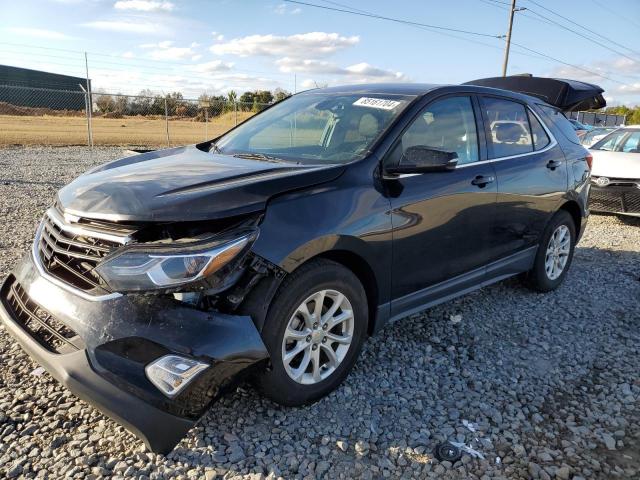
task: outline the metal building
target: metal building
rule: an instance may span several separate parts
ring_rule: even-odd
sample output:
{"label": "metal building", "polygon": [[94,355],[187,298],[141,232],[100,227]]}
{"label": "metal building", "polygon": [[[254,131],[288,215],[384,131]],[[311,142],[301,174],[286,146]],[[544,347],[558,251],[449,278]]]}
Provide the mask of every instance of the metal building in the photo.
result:
{"label": "metal building", "polygon": [[87,82],[86,78],[64,75],[4,65],[0,65],[0,102],[16,106],[38,108],[47,108],[55,110],[85,110],[85,96],[81,87],[87,88]]}

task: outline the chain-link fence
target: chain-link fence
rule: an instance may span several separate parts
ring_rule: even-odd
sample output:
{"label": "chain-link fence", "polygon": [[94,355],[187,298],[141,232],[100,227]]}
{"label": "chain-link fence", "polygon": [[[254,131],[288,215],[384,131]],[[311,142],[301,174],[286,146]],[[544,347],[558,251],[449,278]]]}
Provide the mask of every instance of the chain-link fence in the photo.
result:
{"label": "chain-link fence", "polygon": [[626,115],[609,114],[597,112],[580,111],[578,112],[571,112],[569,117],[576,120],[585,125],[589,125],[599,127],[614,127],[624,125],[626,121]]}
{"label": "chain-link fence", "polygon": [[147,96],[137,96],[107,93],[88,93],[81,91],[61,90],[4,85],[0,85],[0,145],[103,145],[148,146],[153,147],[179,145],[200,142],[220,135],[268,106],[260,103],[249,104],[235,101],[203,98],[197,99],[184,99],[178,94]]}

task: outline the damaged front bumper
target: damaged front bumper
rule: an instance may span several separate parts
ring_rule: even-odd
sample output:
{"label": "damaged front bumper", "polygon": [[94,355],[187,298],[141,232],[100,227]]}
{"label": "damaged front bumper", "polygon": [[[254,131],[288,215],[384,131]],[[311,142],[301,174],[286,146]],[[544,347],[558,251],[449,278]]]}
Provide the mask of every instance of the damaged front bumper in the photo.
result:
{"label": "damaged front bumper", "polygon": [[[164,296],[140,295],[111,295],[97,300],[79,296],[46,278],[35,268],[33,256],[28,254],[0,288],[0,316],[7,330],[20,344],[25,351],[54,377],[79,397],[87,401],[140,437],[151,451],[162,453],[170,452],[180,440],[224,390],[235,383],[243,372],[269,357],[259,333],[250,317],[203,311]],[[145,366],[168,353],[204,362],[209,366],[172,399],[165,396],[145,376]]]}

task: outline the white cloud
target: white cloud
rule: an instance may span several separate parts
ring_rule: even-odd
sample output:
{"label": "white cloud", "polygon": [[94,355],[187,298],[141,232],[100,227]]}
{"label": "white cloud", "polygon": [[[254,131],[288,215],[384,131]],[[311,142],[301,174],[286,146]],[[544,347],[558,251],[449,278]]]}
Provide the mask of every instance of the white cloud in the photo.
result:
{"label": "white cloud", "polygon": [[156,24],[143,22],[121,21],[93,21],[82,24],[83,26],[99,30],[130,33],[141,33],[145,34],[152,33],[162,33],[163,29]]}
{"label": "white cloud", "polygon": [[301,73],[321,75],[329,75],[345,77],[352,81],[363,82],[377,81],[381,82],[398,81],[408,81],[408,77],[401,73],[383,69],[363,62],[345,67],[341,67],[331,62],[320,60],[290,58],[292,57],[286,57],[275,61],[281,71],[287,73]]}
{"label": "white cloud", "polygon": [[70,39],[71,37],[63,33],[56,31],[44,29],[37,28],[19,27],[10,27],[6,29],[6,30],[14,34],[20,35],[51,40],[59,40]]}
{"label": "white cloud", "polygon": [[211,52],[219,55],[230,54],[244,57],[249,56],[279,56],[298,57],[302,56],[313,57],[327,56],[349,47],[356,45],[359,41],[359,36],[343,37],[337,33],[310,32],[288,36],[266,35],[252,35],[233,39],[225,43],[216,44],[210,47]]}
{"label": "white cloud", "polygon": [[188,47],[182,47],[174,46],[174,42],[170,40],[166,40],[155,43],[146,43],[139,46],[140,48],[150,50],[149,56],[153,59],[158,60],[172,60],[185,59],[189,58],[194,61],[198,61],[202,56],[201,54],[197,53],[195,49],[200,45],[196,42],[192,42]]}
{"label": "white cloud", "polygon": [[155,43],[148,43],[142,44],[138,47],[145,49],[154,49],[159,48],[164,49],[168,48],[172,46],[174,42],[170,40],[164,40],[166,41],[162,41]]}
{"label": "white cloud", "polygon": [[640,82],[635,82],[637,83],[628,84],[619,86],[615,91],[621,95],[629,94],[640,94]]}
{"label": "white cloud", "polygon": [[302,12],[301,8],[297,7],[289,6],[284,3],[283,3],[276,5],[273,9],[274,13],[278,14],[279,15],[296,15],[301,13]]}
{"label": "white cloud", "polygon": [[166,48],[161,48],[150,52],[150,58],[157,60],[172,60],[183,59],[192,57],[195,53],[191,47],[170,47]]}
{"label": "white cloud", "polygon": [[207,62],[195,65],[189,68],[191,70],[200,73],[207,73],[222,72],[231,70],[233,66],[233,63],[227,63],[220,60],[215,60],[213,61]]}
{"label": "white cloud", "polygon": [[[615,97],[615,103],[625,103],[618,97],[626,97],[627,101],[635,102],[639,101],[638,95],[640,95],[640,61],[636,61],[625,57],[616,57],[603,60],[599,60],[589,63],[576,66],[580,68],[569,66],[557,67],[550,72],[549,76],[553,77],[575,79],[599,85],[605,89],[605,98],[608,102]],[[613,83],[610,79],[614,79]]]}
{"label": "white cloud", "polygon": [[167,1],[141,0],[120,0],[115,3],[114,7],[119,10],[131,10],[147,12],[160,11],[172,11],[175,7],[174,3]]}
{"label": "white cloud", "polygon": [[122,55],[123,58],[134,58],[135,56],[134,52],[130,51],[126,51],[128,52],[124,52]]}

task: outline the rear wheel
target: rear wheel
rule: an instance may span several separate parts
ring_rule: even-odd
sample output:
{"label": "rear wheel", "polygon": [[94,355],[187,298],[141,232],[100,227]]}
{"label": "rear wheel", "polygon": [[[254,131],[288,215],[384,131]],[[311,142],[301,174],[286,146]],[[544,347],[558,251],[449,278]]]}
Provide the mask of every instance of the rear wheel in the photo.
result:
{"label": "rear wheel", "polygon": [[530,287],[538,291],[543,292],[554,290],[563,282],[571,263],[574,251],[576,235],[575,225],[570,213],[560,209],[552,218],[544,232],[534,263],[534,267],[527,273],[527,282]]}
{"label": "rear wheel", "polygon": [[293,273],[284,281],[270,307],[263,330],[263,338],[271,357],[270,367],[258,376],[258,384],[264,394],[279,404],[294,406],[312,402],[328,394],[344,380],[355,363],[366,333],[368,310],[365,292],[357,277],[343,266],[335,262],[323,259],[310,262]]}

